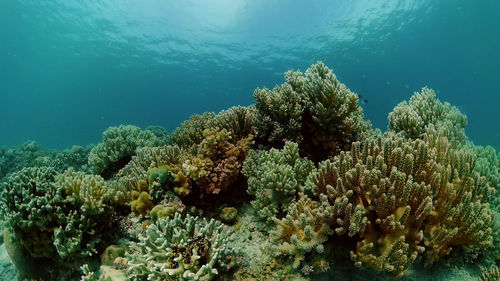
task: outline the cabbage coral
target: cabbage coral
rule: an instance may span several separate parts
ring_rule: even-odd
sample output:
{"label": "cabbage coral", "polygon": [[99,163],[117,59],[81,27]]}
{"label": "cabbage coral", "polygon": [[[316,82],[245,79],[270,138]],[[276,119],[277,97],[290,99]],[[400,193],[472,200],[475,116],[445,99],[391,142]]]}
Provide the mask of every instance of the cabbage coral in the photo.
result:
{"label": "cabbage coral", "polygon": [[344,84],[340,83],[332,71],[321,62],[312,65],[303,75],[300,71],[288,71],[285,75],[285,83],[271,90],[265,88],[255,90],[254,95],[257,113],[255,127],[258,142],[275,147],[281,147],[285,141],[293,141],[299,143],[302,153],[316,162],[338,153],[342,150],[349,148],[350,143],[371,135],[371,124],[363,119],[363,111],[358,105],[358,96],[350,91]]}

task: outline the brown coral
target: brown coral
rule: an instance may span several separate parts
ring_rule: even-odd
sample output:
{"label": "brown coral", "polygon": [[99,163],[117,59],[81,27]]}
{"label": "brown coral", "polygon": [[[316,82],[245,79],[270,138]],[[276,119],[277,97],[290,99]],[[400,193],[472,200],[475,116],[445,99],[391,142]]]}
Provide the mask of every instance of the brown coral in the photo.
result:
{"label": "brown coral", "polygon": [[[314,190],[317,200],[329,203],[321,208],[329,213],[319,223],[326,223],[335,230],[336,235],[346,235],[357,240],[356,250],[351,251],[351,256],[357,266],[365,265],[379,270],[401,275],[411,266],[418,254],[424,252],[426,264],[430,264],[451,251],[454,247],[464,245],[475,248],[484,248],[492,243],[492,213],[487,203],[491,195],[491,188],[484,183],[484,179],[471,173],[475,163],[473,154],[463,150],[454,150],[445,137],[435,136],[426,136],[425,140],[411,141],[403,137],[391,133],[360,143],[354,143],[350,152],[343,152],[332,161],[328,160],[320,163],[318,170],[309,176],[306,186]],[[281,229],[293,222],[289,216],[301,217],[292,213],[279,223]],[[295,258],[303,256],[301,247],[296,246],[289,253],[294,252]],[[278,238],[286,242],[290,234],[285,235],[281,233]],[[299,204],[295,204],[292,208],[297,208]]]}

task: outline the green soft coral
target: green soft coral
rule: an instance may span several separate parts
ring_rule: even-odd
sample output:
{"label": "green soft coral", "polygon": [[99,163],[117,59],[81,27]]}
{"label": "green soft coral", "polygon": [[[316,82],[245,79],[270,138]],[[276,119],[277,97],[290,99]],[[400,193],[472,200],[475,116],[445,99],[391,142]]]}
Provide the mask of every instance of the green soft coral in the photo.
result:
{"label": "green soft coral", "polygon": [[310,67],[304,74],[299,71],[288,71],[285,75],[286,82],[272,90],[265,89],[258,89],[253,93],[256,100],[256,120],[255,127],[258,142],[275,147],[280,147],[286,141],[293,141],[299,143],[302,154],[306,155],[316,162],[339,153],[341,150],[348,149],[353,141],[359,140],[372,135],[370,122],[363,120],[363,111],[358,105],[358,96],[345,87],[336,77],[331,70],[322,63],[318,62]]}
{"label": "green soft coral", "polygon": [[300,158],[299,153],[298,144],[291,142],[286,142],[282,150],[274,149],[267,151],[251,151],[246,159],[243,170],[244,175],[248,178],[248,193],[256,198],[252,202],[252,204],[261,218],[270,222],[276,217],[279,217],[296,198],[299,192],[304,192],[304,185],[307,175],[313,170],[314,165],[311,161],[304,158]]}
{"label": "green soft coral", "polygon": [[93,173],[99,174],[106,178],[112,177],[115,173],[129,162],[132,156],[136,155],[138,149],[145,147],[152,147],[162,145],[162,141],[154,134],[150,131],[142,131],[139,127],[131,125],[121,125],[118,127],[109,127],[103,134],[103,141],[91,150],[88,161],[89,167]]}
{"label": "green soft coral", "polygon": [[438,133],[445,136],[454,144],[462,144],[466,141],[465,128],[467,124],[467,119],[465,115],[461,113],[459,109],[446,102],[442,103],[436,96],[434,90],[424,87],[420,92],[415,92],[408,102],[404,101],[398,104],[388,116],[389,126],[389,130],[396,132],[402,132],[405,136],[413,139],[422,138],[425,133]]}
{"label": "green soft coral", "polygon": [[[400,275],[409,269],[419,254],[423,253],[426,264],[431,264],[447,254],[454,248],[466,245],[471,248],[486,249],[493,244],[492,211],[488,203],[495,190],[487,185],[483,177],[476,177],[472,170],[474,166],[474,155],[466,150],[455,150],[444,136],[426,136],[424,140],[411,141],[401,136],[390,133],[361,143],[354,143],[350,152],[343,152],[332,160],[321,162],[317,170],[310,174],[305,185],[314,191],[314,198],[322,204],[317,211],[321,211],[322,216],[314,215],[317,220],[299,222],[309,217],[311,212],[301,207],[299,202],[292,204],[286,217],[278,223],[277,240],[290,244],[283,252],[295,257],[295,262],[304,260],[305,254],[312,252],[315,247],[305,247],[304,243],[308,237],[313,237],[316,244],[322,240],[312,236],[319,227],[325,225],[334,230],[337,236],[346,235],[357,241],[356,249],[351,252],[351,257],[357,266],[364,265],[378,270]],[[303,229],[309,228],[309,235],[302,234]]]}
{"label": "green soft coral", "polygon": [[[26,168],[9,176],[8,180],[1,198],[2,209],[5,225],[15,243],[19,244],[30,259],[39,260],[44,264],[48,264],[43,275],[49,275],[53,278],[65,279],[69,275],[73,274],[82,263],[104,249],[104,244],[113,238],[110,230],[114,229],[111,214],[112,209],[105,205],[107,189],[104,179],[94,175],[86,175],[82,172],[76,172],[71,169],[62,174],[57,174],[53,168],[45,167],[38,168]],[[18,265],[21,271],[24,265]]]}

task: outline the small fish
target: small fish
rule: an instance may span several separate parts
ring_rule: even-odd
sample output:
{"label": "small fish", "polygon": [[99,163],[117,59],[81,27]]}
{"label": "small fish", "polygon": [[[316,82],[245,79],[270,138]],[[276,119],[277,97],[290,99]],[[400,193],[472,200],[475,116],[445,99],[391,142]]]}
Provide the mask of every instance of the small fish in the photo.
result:
{"label": "small fish", "polygon": [[358,95],[358,103],[361,105],[367,104],[368,102],[369,101],[365,98],[363,98],[363,96],[359,94]]}

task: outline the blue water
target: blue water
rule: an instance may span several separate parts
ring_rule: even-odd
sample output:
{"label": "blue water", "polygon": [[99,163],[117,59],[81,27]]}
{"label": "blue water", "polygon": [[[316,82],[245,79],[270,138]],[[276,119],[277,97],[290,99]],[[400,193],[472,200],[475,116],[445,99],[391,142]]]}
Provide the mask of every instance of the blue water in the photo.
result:
{"label": "blue water", "polygon": [[252,92],[257,87],[270,87],[283,82],[283,73],[289,69],[304,69],[318,60],[323,60],[351,90],[363,96],[369,102],[362,105],[366,116],[375,126],[384,130],[387,125],[387,115],[398,102],[409,98],[412,93],[426,85],[437,90],[439,98],[457,106],[470,118],[466,133],[475,143],[500,146],[500,40],[499,2],[490,0],[390,1],[350,0],[293,0],[287,1],[265,0],[193,0],[175,1],[143,0],[139,1],[95,0],[42,0],[32,1],[10,0],[0,2],[0,145],[17,145],[33,139],[47,147],[62,148],[72,145],[99,142],[102,132],[109,126],[128,123],[141,126],[160,125],[170,130],[194,113],[217,111],[235,105],[253,104]]}

